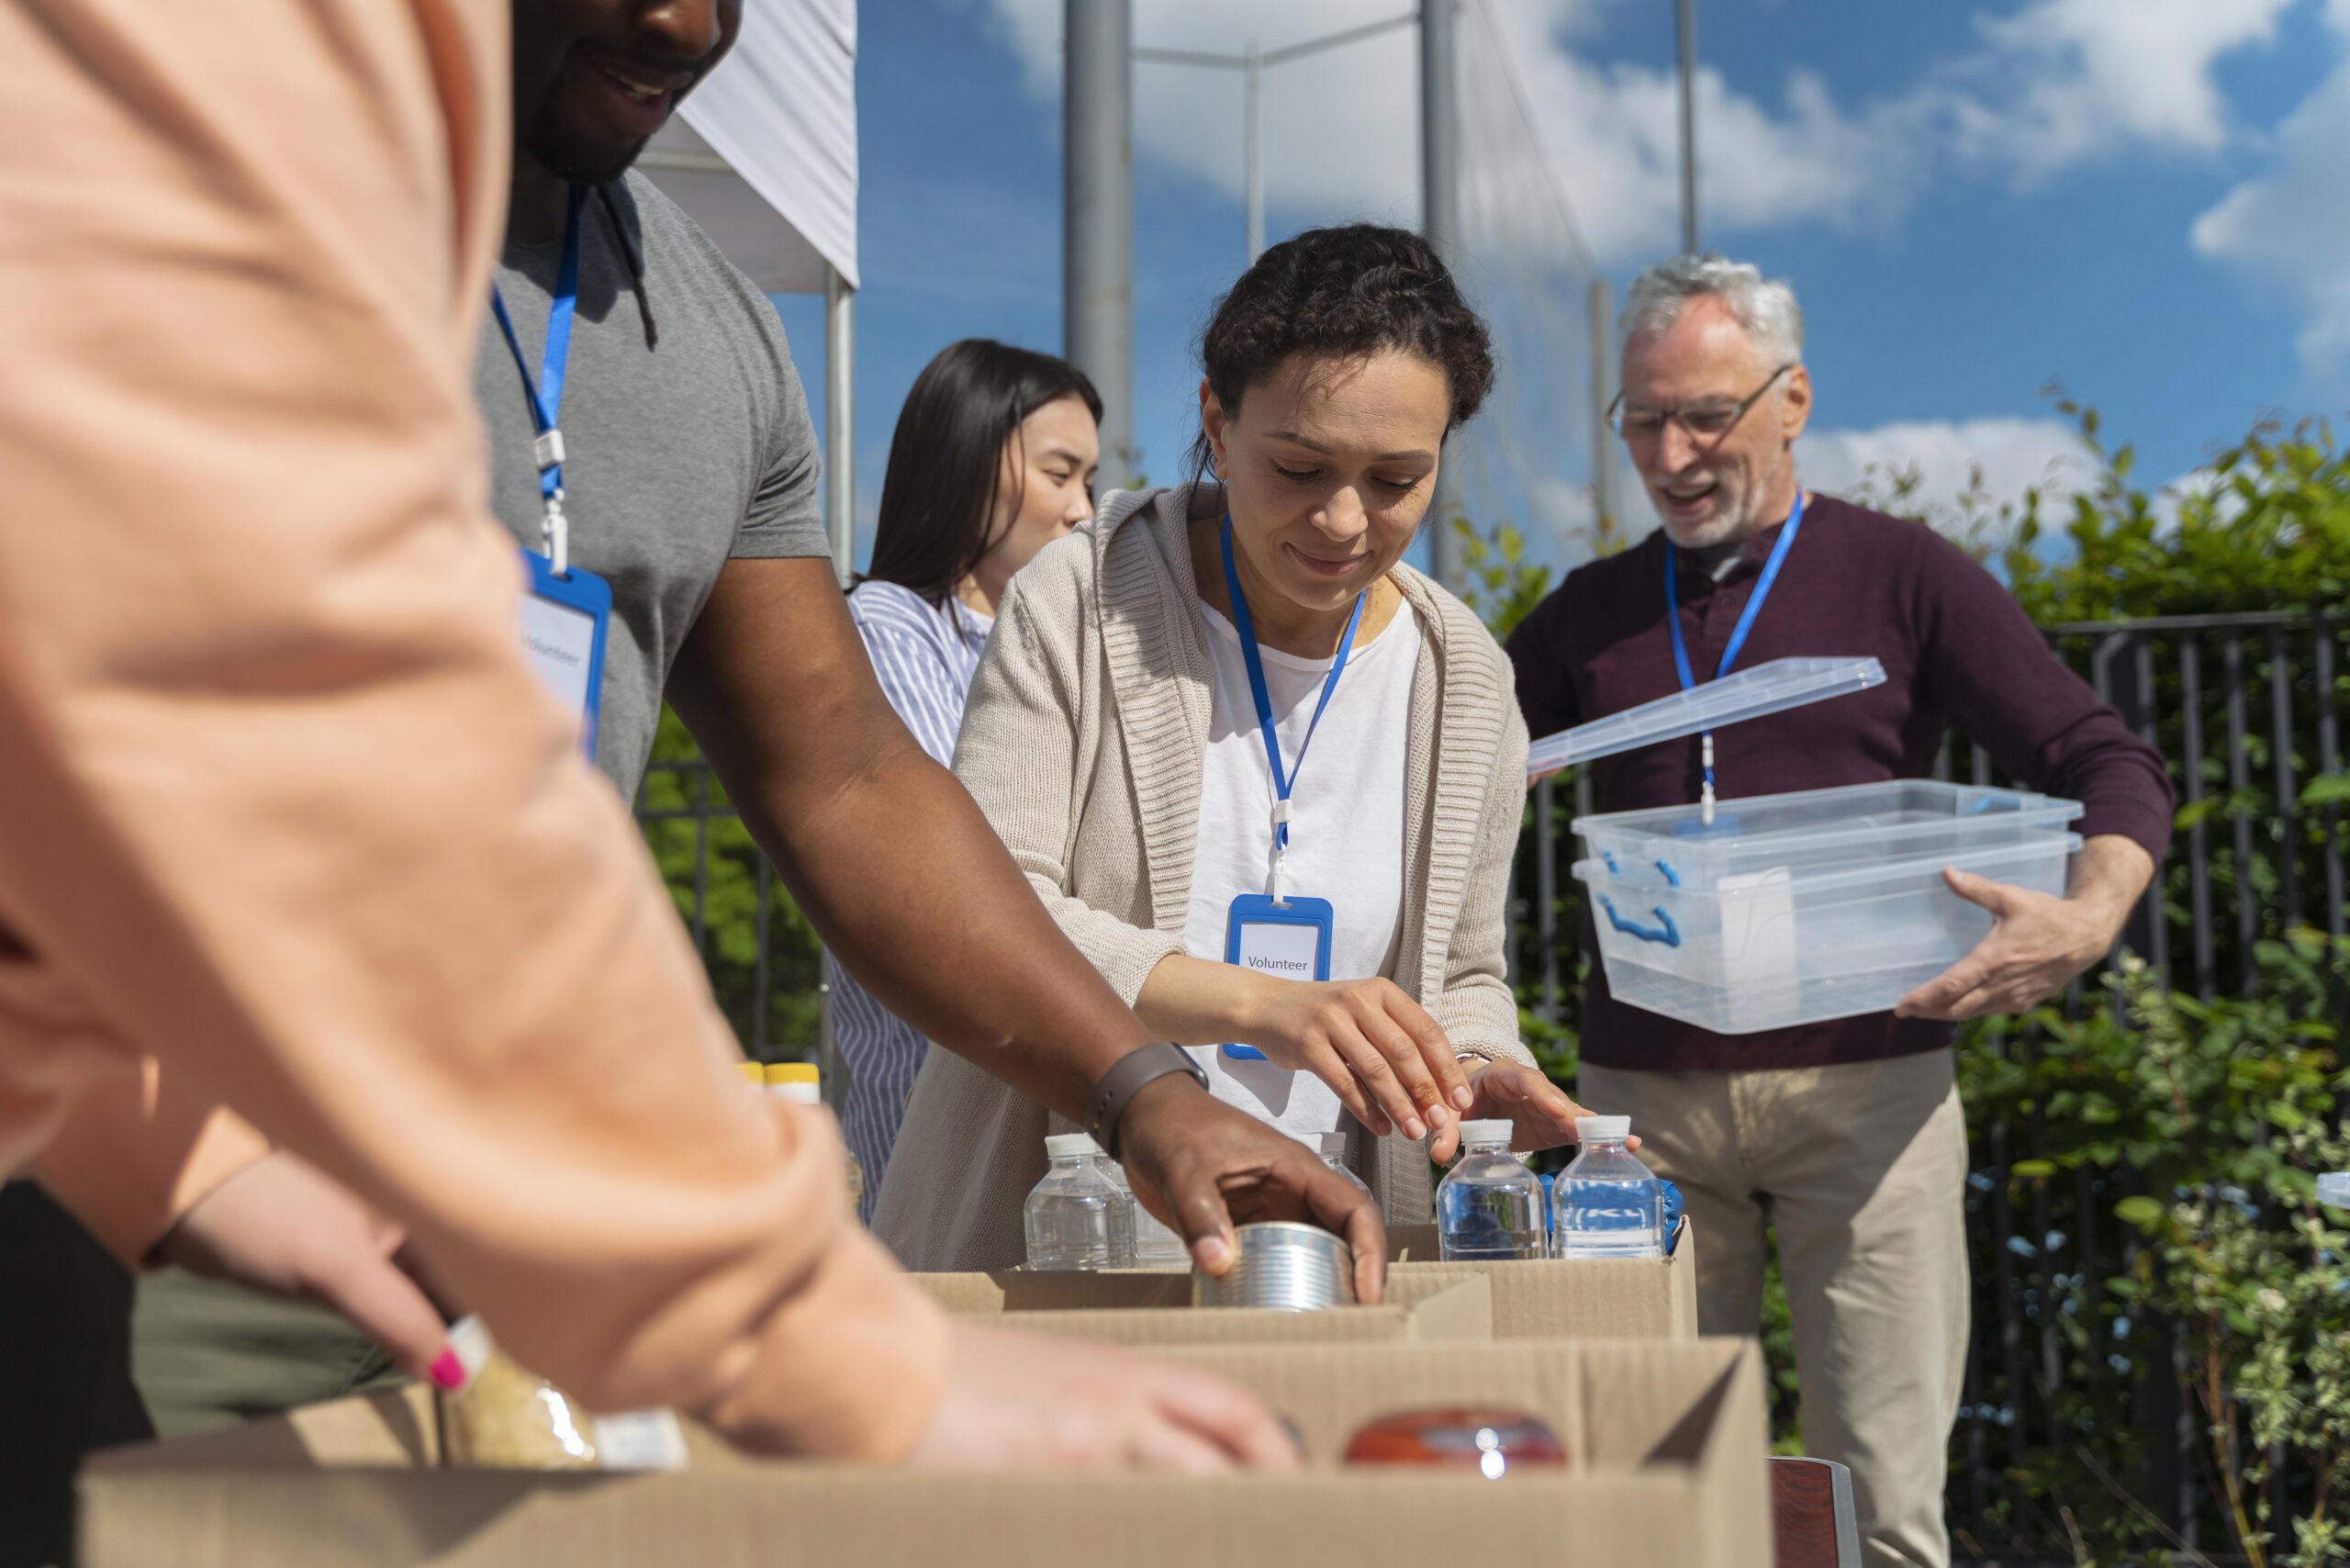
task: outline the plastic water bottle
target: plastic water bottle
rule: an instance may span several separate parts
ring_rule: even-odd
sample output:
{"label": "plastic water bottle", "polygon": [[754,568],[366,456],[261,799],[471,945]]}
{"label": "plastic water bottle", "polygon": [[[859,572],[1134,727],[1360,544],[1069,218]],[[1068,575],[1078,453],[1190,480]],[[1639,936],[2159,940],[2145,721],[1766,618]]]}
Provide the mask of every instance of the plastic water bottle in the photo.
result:
{"label": "plastic water bottle", "polygon": [[1042,1271],[1096,1271],[1116,1266],[1116,1239],[1126,1227],[1122,1215],[1127,1201],[1094,1161],[1095,1144],[1084,1133],[1049,1136],[1045,1142],[1050,1164],[1047,1173],[1027,1197],[1024,1209],[1028,1269]]}
{"label": "plastic water bottle", "polygon": [[1628,1116],[1588,1116],[1576,1119],[1580,1153],[1553,1183],[1553,1207],[1557,1255],[1562,1258],[1649,1258],[1663,1256],[1662,1194],[1659,1179],[1625,1147],[1631,1128]]}
{"label": "plastic water bottle", "polygon": [[1135,1199],[1122,1167],[1091,1137],[1087,1137],[1088,1157],[1093,1170],[1116,1188],[1121,1201],[1113,1216],[1111,1268],[1125,1268],[1136,1266],[1139,1226],[1149,1218]]}
{"label": "plastic water bottle", "polygon": [[1186,1270],[1192,1267],[1192,1249],[1136,1198],[1134,1185],[1125,1179],[1125,1168],[1102,1152],[1102,1145],[1092,1145],[1112,1187],[1115,1187],[1125,1204],[1125,1261],[1117,1266],[1124,1270]]}
{"label": "plastic water bottle", "polygon": [[1540,1259],[1547,1254],[1543,1204],[1539,1179],[1508,1151],[1514,1126],[1506,1119],[1468,1121],[1461,1125],[1461,1156],[1438,1188],[1439,1256],[1444,1260]]}
{"label": "plastic water bottle", "polygon": [[1318,1135],[1318,1149],[1324,1163],[1366,1196],[1371,1195],[1369,1187],[1346,1162],[1348,1137],[1342,1131]]}

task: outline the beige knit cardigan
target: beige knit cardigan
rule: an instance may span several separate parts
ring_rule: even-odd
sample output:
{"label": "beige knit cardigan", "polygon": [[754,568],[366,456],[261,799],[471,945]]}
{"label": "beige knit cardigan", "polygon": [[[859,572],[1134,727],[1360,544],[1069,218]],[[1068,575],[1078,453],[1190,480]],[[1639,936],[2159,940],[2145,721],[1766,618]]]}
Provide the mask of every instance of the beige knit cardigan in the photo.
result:
{"label": "beige knit cardigan", "polygon": [[[1108,495],[1094,524],[1039,553],[1007,592],[968,700],[953,765],[1062,929],[1130,1005],[1160,959],[1181,951],[1213,693],[1188,541],[1188,519],[1221,511],[1220,491],[1189,487]],[[1404,901],[1393,980],[1431,1012],[1460,1056],[1528,1061],[1505,969],[1506,882],[1524,807],[1528,739],[1506,658],[1472,610],[1424,575],[1400,565],[1390,577],[1413,607],[1423,645],[1407,714]],[[873,1226],[910,1269],[959,1271],[1015,1266],[1024,1258],[1023,1201],[1047,1168],[1042,1139],[1070,1126],[972,1061],[933,1048],[912,1092]],[[1425,1148],[1397,1137],[1377,1140],[1354,1128],[1355,1162],[1392,1223],[1426,1222],[1431,1209]]]}

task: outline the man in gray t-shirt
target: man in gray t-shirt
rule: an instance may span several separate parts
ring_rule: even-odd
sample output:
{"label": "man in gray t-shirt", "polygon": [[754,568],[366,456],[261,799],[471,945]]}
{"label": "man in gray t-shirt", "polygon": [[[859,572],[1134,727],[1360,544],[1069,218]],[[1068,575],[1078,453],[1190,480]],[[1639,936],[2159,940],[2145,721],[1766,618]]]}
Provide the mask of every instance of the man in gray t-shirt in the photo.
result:
{"label": "man in gray t-shirt", "polygon": [[[729,560],[830,556],[820,503],[816,435],[776,310],[693,222],[640,173],[598,185],[581,206],[576,308],[559,419],[565,449],[563,470],[572,561],[608,579],[613,598],[598,734],[597,763],[632,801],[650,755],[665,687],[681,648]],[[492,510],[524,548],[540,549],[543,511],[532,447],[535,431],[526,386],[499,327],[486,317],[476,368],[476,397],[488,429]],[[552,243],[507,242],[497,282],[535,379],[563,250],[559,233]]]}

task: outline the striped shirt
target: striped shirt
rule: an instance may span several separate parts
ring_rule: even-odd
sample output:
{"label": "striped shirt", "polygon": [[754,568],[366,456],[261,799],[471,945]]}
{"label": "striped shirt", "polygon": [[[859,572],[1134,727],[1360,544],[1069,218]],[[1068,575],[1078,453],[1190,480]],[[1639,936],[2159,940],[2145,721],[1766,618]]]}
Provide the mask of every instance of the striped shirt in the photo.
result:
{"label": "striped shirt", "polygon": [[[950,597],[943,609],[933,606],[910,588],[892,583],[867,580],[849,594],[849,608],[886,697],[923,748],[943,765],[950,764],[965,703],[992,621]],[[929,1041],[872,997],[827,954],[833,1032],[851,1080],[842,1115],[845,1138],[864,1174],[859,1218],[869,1223],[911,1089],[929,1048]]]}

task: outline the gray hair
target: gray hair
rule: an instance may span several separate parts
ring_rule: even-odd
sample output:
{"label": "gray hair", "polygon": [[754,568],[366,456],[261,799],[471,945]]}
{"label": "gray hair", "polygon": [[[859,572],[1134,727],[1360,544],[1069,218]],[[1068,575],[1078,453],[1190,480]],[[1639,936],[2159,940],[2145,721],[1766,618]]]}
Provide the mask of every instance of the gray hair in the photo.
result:
{"label": "gray hair", "polygon": [[1800,361],[1804,334],[1803,315],[1792,287],[1785,280],[1766,279],[1757,267],[1715,254],[1674,257],[1651,266],[1629,285],[1622,315],[1619,346],[1647,333],[1669,327],[1687,304],[1702,296],[1718,298],[1764,356],[1775,364]]}

